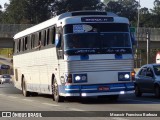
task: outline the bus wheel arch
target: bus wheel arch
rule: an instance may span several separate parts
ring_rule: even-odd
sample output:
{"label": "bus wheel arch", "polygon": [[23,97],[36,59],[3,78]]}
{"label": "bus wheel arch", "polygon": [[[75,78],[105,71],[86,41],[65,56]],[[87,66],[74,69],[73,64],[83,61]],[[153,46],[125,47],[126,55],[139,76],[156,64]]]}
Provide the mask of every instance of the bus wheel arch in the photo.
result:
{"label": "bus wheel arch", "polygon": [[64,101],[64,97],[59,95],[59,89],[55,75],[53,73],[52,78],[52,97],[54,101],[59,102],[63,102]]}

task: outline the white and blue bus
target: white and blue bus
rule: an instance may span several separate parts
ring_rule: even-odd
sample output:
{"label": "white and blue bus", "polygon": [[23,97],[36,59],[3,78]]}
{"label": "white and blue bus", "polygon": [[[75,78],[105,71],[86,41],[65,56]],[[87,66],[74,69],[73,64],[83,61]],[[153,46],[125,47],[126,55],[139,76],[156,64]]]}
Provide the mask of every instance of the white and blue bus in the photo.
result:
{"label": "white and blue bus", "polygon": [[24,96],[28,96],[39,93],[49,94],[53,94],[53,99],[58,102],[63,101],[65,97],[74,96],[84,97],[95,96],[108,96],[108,98],[117,99],[120,94],[126,94],[134,92],[134,69],[133,46],[134,42],[130,31],[128,18],[120,17],[112,13],[107,12],[93,11],[76,11],[74,12],[68,12],[55,17],[18,33],[14,37],[14,54],[13,58],[14,74],[14,85],[19,89],[21,89]]}

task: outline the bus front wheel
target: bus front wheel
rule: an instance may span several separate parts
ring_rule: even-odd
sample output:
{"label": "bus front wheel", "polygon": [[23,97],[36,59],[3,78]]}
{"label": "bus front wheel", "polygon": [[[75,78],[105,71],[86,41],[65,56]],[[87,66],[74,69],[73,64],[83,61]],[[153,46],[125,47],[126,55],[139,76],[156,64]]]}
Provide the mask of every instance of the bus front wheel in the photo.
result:
{"label": "bus front wheel", "polygon": [[26,83],[25,82],[25,78],[23,76],[22,85],[22,90],[23,96],[27,97],[30,96],[30,92],[28,91],[27,90]]}
{"label": "bus front wheel", "polygon": [[59,90],[58,85],[56,80],[55,79],[52,86],[52,90],[53,100],[57,102],[63,102],[64,101],[64,97],[59,95]]}

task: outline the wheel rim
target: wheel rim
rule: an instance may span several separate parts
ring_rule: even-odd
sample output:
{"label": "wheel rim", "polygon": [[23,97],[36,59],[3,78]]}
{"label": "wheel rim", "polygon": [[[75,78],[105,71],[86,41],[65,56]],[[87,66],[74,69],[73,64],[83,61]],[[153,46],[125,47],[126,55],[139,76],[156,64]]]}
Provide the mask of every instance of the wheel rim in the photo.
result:
{"label": "wheel rim", "polygon": [[54,95],[57,96],[58,96],[58,86],[56,82],[54,84],[54,88],[53,92],[54,90]]}

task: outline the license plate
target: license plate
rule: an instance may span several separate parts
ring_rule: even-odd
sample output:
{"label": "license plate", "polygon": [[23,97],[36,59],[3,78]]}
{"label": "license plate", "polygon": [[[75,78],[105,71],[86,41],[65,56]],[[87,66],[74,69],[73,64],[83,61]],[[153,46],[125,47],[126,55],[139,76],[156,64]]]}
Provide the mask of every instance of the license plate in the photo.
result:
{"label": "license plate", "polygon": [[97,89],[100,91],[105,91],[109,90],[109,87],[107,86],[101,86]]}

